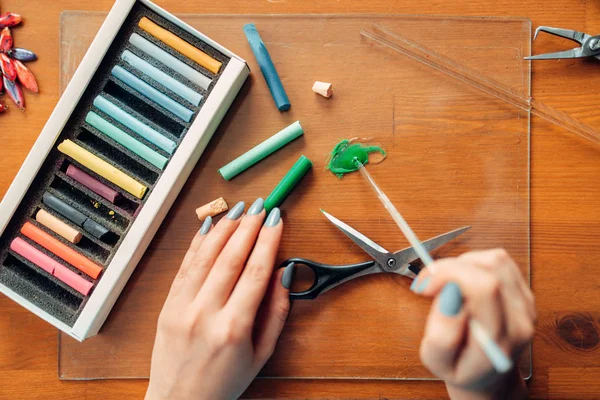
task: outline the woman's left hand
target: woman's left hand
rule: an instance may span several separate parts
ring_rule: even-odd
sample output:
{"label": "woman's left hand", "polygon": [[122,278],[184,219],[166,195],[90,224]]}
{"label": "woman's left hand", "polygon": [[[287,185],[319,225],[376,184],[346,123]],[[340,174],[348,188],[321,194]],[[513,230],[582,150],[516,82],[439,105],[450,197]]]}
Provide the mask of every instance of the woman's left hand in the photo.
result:
{"label": "woman's left hand", "polygon": [[273,209],[263,226],[265,215],[262,199],[258,199],[243,217],[244,203],[240,202],[213,228],[209,219],[196,235],[182,263],[158,320],[157,334],[152,357],[151,374],[146,399],[231,399],[239,397],[252,381],[271,355],[289,312],[289,292],[281,283],[283,270],[273,274],[274,266],[283,228],[278,209]]}

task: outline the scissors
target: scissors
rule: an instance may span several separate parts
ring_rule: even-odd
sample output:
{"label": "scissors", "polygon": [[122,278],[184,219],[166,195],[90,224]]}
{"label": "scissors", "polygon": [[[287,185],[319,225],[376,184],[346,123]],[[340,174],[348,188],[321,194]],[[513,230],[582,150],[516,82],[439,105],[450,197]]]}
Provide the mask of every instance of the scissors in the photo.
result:
{"label": "scissors", "polygon": [[540,32],[546,32],[561,37],[569,39],[581,44],[581,46],[570,50],[556,52],[525,57],[525,60],[558,59],[567,59],[589,57],[594,57],[600,60],[600,35],[593,36],[585,33],[572,30],[543,26],[541,26],[536,29],[534,36],[534,41]]}
{"label": "scissors", "polygon": [[[419,258],[412,247],[391,253],[364,235],[340,220],[324,211],[321,211],[330,221],[356,244],[372,257],[372,260],[355,264],[337,266],[322,264],[302,258],[292,258],[283,262],[279,268],[287,266],[291,263],[308,267],[314,272],[314,281],[311,287],[301,292],[290,292],[290,299],[314,299],[321,294],[326,292],[341,284],[353,279],[363,276],[380,273],[395,273],[414,279],[421,270],[414,262]],[[452,240],[472,227],[466,226],[435,237],[422,243],[429,252]]]}

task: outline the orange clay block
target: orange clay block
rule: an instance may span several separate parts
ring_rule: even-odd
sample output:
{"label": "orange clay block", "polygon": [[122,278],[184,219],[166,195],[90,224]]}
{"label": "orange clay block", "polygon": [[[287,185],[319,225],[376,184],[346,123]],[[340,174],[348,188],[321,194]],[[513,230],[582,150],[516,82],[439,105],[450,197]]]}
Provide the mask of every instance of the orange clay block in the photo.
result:
{"label": "orange clay block", "polygon": [[209,216],[213,217],[224,212],[228,210],[228,206],[225,200],[221,197],[196,209],[196,212],[199,220],[203,221]]}
{"label": "orange clay block", "polygon": [[78,253],[40,229],[28,222],[26,222],[21,229],[21,233],[64,260],[96,280],[102,270],[102,268],[84,256]]}
{"label": "orange clay block", "polygon": [[36,221],[73,243],[78,244],[82,237],[82,233],[73,228],[51,214],[46,211],[41,209],[36,215]]}
{"label": "orange clay block", "polygon": [[169,31],[161,27],[144,16],[139,22],[138,25],[141,29],[185,56],[189,58],[213,73],[218,73],[222,65],[222,63]]}

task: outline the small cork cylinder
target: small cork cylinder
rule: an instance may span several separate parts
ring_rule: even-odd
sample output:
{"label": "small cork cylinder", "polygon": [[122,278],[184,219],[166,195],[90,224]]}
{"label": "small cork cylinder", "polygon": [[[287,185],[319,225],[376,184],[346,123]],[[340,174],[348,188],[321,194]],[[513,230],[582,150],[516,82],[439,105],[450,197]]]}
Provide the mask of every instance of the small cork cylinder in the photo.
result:
{"label": "small cork cylinder", "polygon": [[320,95],[327,98],[331,97],[333,93],[332,85],[333,84],[325,82],[317,81],[313,84],[312,91]]}
{"label": "small cork cylinder", "polygon": [[196,213],[198,217],[198,219],[202,221],[206,219],[208,216],[213,217],[224,212],[228,210],[228,206],[225,200],[221,197],[196,209]]}

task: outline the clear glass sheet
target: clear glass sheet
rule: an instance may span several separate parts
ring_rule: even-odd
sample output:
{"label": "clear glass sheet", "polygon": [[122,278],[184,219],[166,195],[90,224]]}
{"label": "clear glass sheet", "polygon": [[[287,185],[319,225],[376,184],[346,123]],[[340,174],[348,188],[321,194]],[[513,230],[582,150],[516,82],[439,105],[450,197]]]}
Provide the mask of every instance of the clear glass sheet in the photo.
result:
{"label": "clear glass sheet", "polygon": [[[374,137],[390,154],[384,163],[367,167],[422,240],[465,225],[474,227],[459,239],[440,249],[434,256],[452,256],[468,250],[505,247],[529,277],[529,114],[427,67],[362,38],[359,30],[376,21],[528,96],[530,88],[530,65],[521,58],[530,54],[530,21],[525,19],[363,15],[265,16],[181,15],[183,20],[247,60],[253,73],[221,125],[97,337],[79,343],[62,333],[59,338],[59,376],[63,379],[133,378],[148,377],[156,320],[178,266],[199,224],[193,209],[221,195],[231,202],[265,197],[302,153],[314,161],[314,168],[282,206],[286,227],[278,261],[297,256],[335,265],[365,260],[367,256],[319,214],[321,207],[392,251],[408,246],[404,237],[358,174],[339,180],[325,170],[328,153],[341,138]],[[411,282],[400,276],[377,275],[351,281],[311,301],[296,301],[274,355],[261,373],[262,377],[299,378],[401,379],[434,378],[419,362],[418,349],[430,303],[407,290]],[[106,14],[90,12],[65,12],[61,19],[61,82],[64,89]],[[219,167],[299,118],[306,135],[228,183],[216,173]],[[254,21],[278,69],[292,105],[290,112],[278,113],[242,31],[243,24]],[[314,80],[333,82],[334,96],[328,100],[311,92]],[[529,352],[520,362],[527,376],[531,367]]]}

